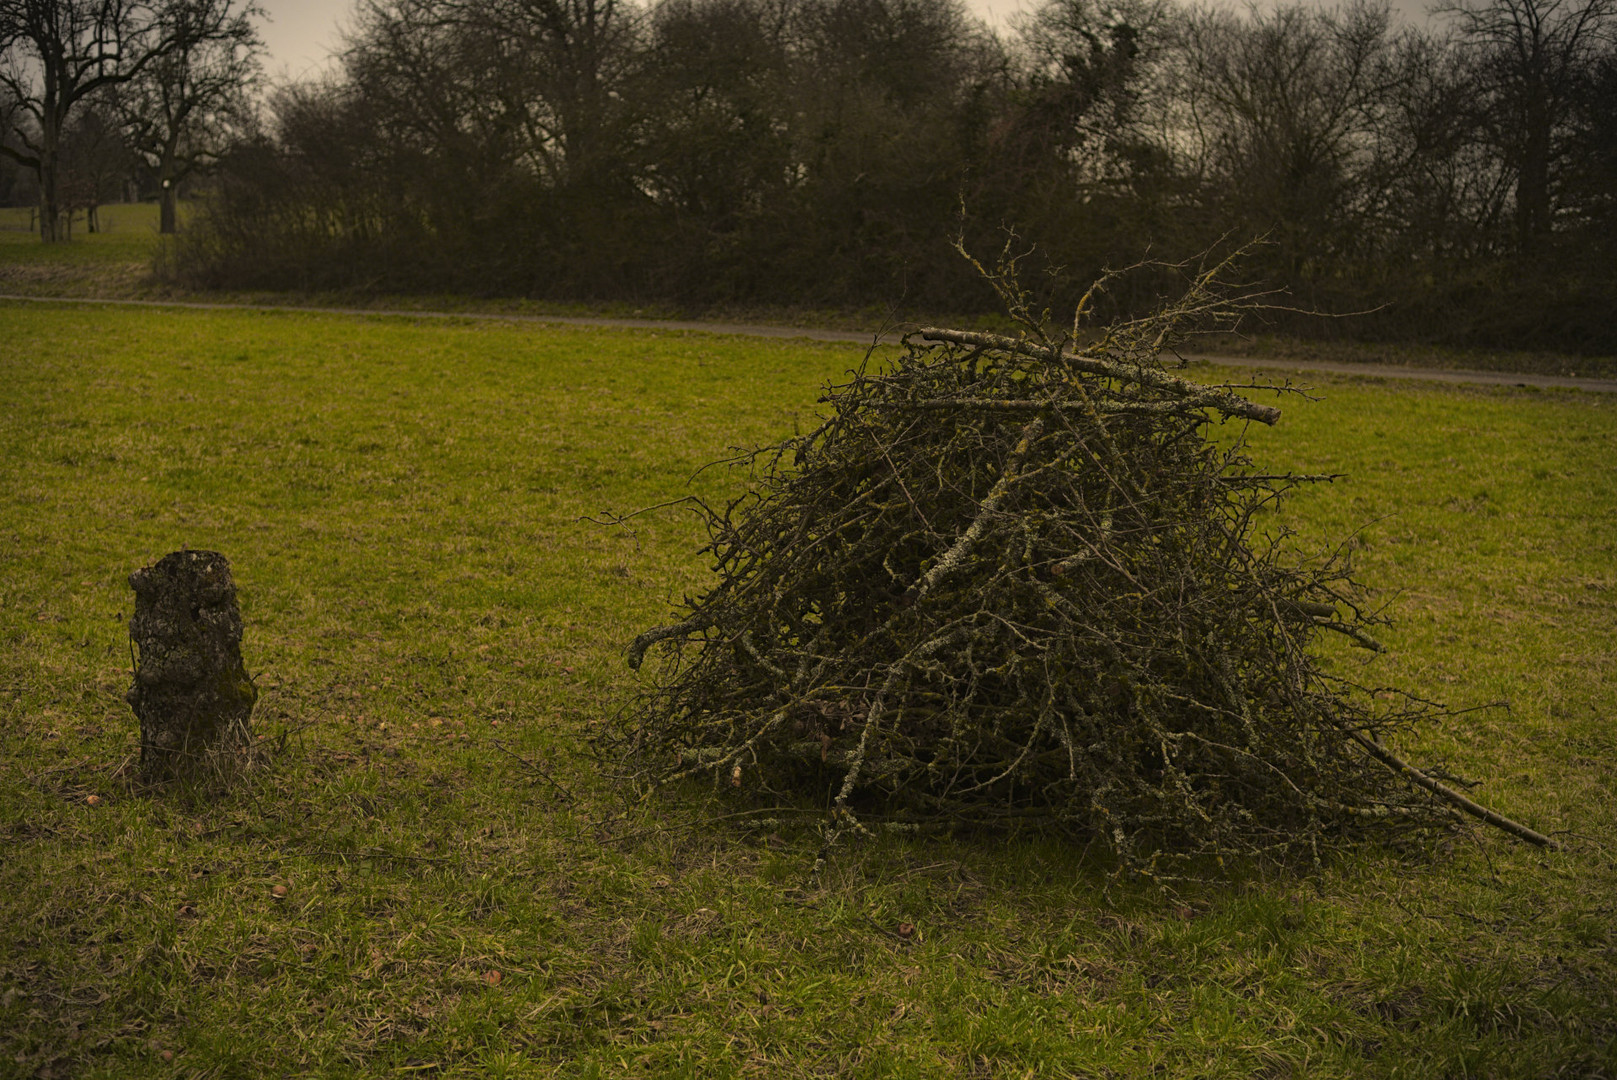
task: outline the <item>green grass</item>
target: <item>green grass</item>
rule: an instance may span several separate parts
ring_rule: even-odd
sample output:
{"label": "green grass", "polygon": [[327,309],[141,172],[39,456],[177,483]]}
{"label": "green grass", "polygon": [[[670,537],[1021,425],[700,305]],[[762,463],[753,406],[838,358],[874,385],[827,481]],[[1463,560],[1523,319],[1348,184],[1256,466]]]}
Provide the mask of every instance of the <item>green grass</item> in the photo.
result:
{"label": "green grass", "polygon": [[[1322,403],[1287,402],[1280,427],[1253,433],[1265,465],[1350,474],[1297,500],[1283,517],[1307,546],[1352,533],[1358,566],[1399,621],[1367,677],[1467,706],[1508,699],[1511,709],[1458,714],[1402,750],[1484,781],[1477,796],[1567,842],[1548,855],[1487,833],[1436,849],[1362,850],[1305,876],[1256,871],[1170,898],[1113,878],[1098,850],[1052,837],[883,838],[847,846],[811,881],[817,834],[794,821],[713,820],[695,792],[626,809],[583,754],[594,729],[637,684],[620,659],[625,642],[706,580],[693,521],[673,511],[644,517],[632,537],[580,519],[681,495],[692,470],[734,445],[776,438],[811,416],[818,386],[858,360],[848,347],[714,337],[391,319],[1,306],[0,417],[0,1038],[0,1076],[448,1076],[1592,1076],[1617,1072],[1617,774],[1617,473],[1617,402],[1602,396],[1324,382]],[[127,777],[135,727],[127,705],[129,572],[181,545],[222,549],[234,562],[272,766],[224,797],[136,791]],[[702,489],[721,495],[741,479],[709,470]]]}
{"label": "green grass", "polygon": [[75,217],[71,241],[47,244],[40,239],[27,208],[0,208],[0,293],[39,296],[102,297],[141,297],[162,295],[165,291],[152,278],[153,261],[160,249],[156,204],[110,204],[99,208],[100,232],[88,233],[81,217]]}
{"label": "green grass", "polygon": [[75,216],[71,241],[47,245],[40,240],[28,208],[0,208],[0,266],[17,265],[38,266],[52,264],[70,266],[149,263],[154,255],[158,233],[158,206],[153,203],[111,204],[100,207],[98,213],[100,231],[93,233],[87,231],[81,216]]}

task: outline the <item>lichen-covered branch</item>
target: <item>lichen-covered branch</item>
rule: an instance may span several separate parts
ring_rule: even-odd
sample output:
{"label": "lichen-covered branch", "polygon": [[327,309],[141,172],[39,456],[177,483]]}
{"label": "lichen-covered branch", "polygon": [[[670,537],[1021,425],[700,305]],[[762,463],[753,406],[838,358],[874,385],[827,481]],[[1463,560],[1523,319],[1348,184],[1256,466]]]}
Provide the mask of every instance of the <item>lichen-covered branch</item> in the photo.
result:
{"label": "lichen-covered branch", "polygon": [[1078,371],[1127,384],[1133,383],[1163,391],[1180,398],[1198,398],[1207,406],[1230,416],[1254,420],[1269,425],[1275,424],[1281,416],[1279,408],[1256,403],[1242,397],[1174,376],[1143,362],[1129,363],[1072,352],[1056,354],[1049,348],[1021,339],[981,332],[922,327],[916,333],[922,338],[1021,354],[1069,366]]}

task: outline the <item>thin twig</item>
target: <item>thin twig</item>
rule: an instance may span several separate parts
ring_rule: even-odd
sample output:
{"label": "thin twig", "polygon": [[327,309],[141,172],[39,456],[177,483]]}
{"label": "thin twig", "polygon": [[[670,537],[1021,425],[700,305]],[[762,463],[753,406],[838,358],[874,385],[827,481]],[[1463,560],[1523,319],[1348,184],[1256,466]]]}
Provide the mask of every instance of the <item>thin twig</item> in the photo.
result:
{"label": "thin twig", "polygon": [[551,787],[567,801],[571,803],[576,803],[576,799],[572,792],[556,780],[542,767],[536,762],[522,757],[507,747],[500,740],[493,740],[493,746],[514,759],[546,781]]}

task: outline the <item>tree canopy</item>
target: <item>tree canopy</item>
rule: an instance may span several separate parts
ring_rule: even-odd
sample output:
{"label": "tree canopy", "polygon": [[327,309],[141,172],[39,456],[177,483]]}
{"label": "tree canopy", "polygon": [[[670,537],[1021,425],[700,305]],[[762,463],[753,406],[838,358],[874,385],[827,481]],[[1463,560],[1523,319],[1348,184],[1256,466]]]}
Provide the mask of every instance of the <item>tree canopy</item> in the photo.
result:
{"label": "tree canopy", "polygon": [[[975,20],[954,0],[367,0],[353,24],[337,75],[276,88],[257,127],[241,125],[185,265],[199,284],[483,292],[685,305],[905,306],[917,310],[990,311],[994,301],[950,246],[995,250],[1008,231],[1036,240],[1048,265],[1047,288],[1067,292],[1144,252],[1178,260],[1230,236],[1267,238],[1251,273],[1290,291],[1298,308],[1373,314],[1311,330],[1590,351],[1617,348],[1617,331],[1603,314],[1617,298],[1610,209],[1617,201],[1610,103],[1615,0],[1463,0],[1427,29],[1401,23],[1377,0],[1232,12],[1163,0],[1047,0],[1001,33]],[[136,88],[201,58],[170,45],[155,10],[116,58],[81,68],[75,87],[113,76]],[[213,23],[212,63],[243,62],[246,11],[220,0],[186,0],[235,17]],[[231,107],[220,97],[183,143],[210,160]],[[11,96],[34,118],[42,101],[10,46]],[[12,157],[42,163],[37,119],[13,126]],[[1115,311],[1143,311],[1159,298],[1148,280],[1110,294]],[[157,165],[163,139],[146,133],[140,146]],[[46,0],[0,0],[10,11]]]}

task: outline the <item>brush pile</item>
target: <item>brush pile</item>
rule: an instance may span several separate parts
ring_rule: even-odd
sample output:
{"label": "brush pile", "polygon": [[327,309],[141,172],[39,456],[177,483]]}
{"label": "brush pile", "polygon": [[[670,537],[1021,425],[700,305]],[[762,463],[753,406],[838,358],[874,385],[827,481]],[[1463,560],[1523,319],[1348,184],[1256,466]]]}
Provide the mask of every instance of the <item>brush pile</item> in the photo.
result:
{"label": "brush pile", "polygon": [[1238,432],[1215,440],[1215,424],[1277,421],[1277,408],[1169,374],[1158,359],[1195,318],[1213,309],[1209,274],[1173,309],[1116,328],[1086,347],[1032,319],[1022,338],[928,328],[908,337],[897,359],[828,389],[824,422],[813,431],[744,457],[752,489],[720,510],[703,505],[718,582],[669,625],[641,634],[628,651],[635,668],[654,645],[664,656],[660,675],[633,708],[622,751],[633,775],[652,785],[707,772],[721,786],[765,796],[818,797],[844,828],[874,821],[934,826],[1046,823],[1104,839],[1128,865],[1156,874],[1181,857],[1299,853],[1368,831],[1400,831],[1453,821],[1453,811],[1372,751],[1386,732],[1424,719],[1431,707],[1400,697],[1392,709],[1328,673],[1315,656],[1323,633],[1376,649],[1358,591],[1337,557],[1298,560],[1258,524],[1286,490],[1314,478],[1262,474],[1243,453]]}

